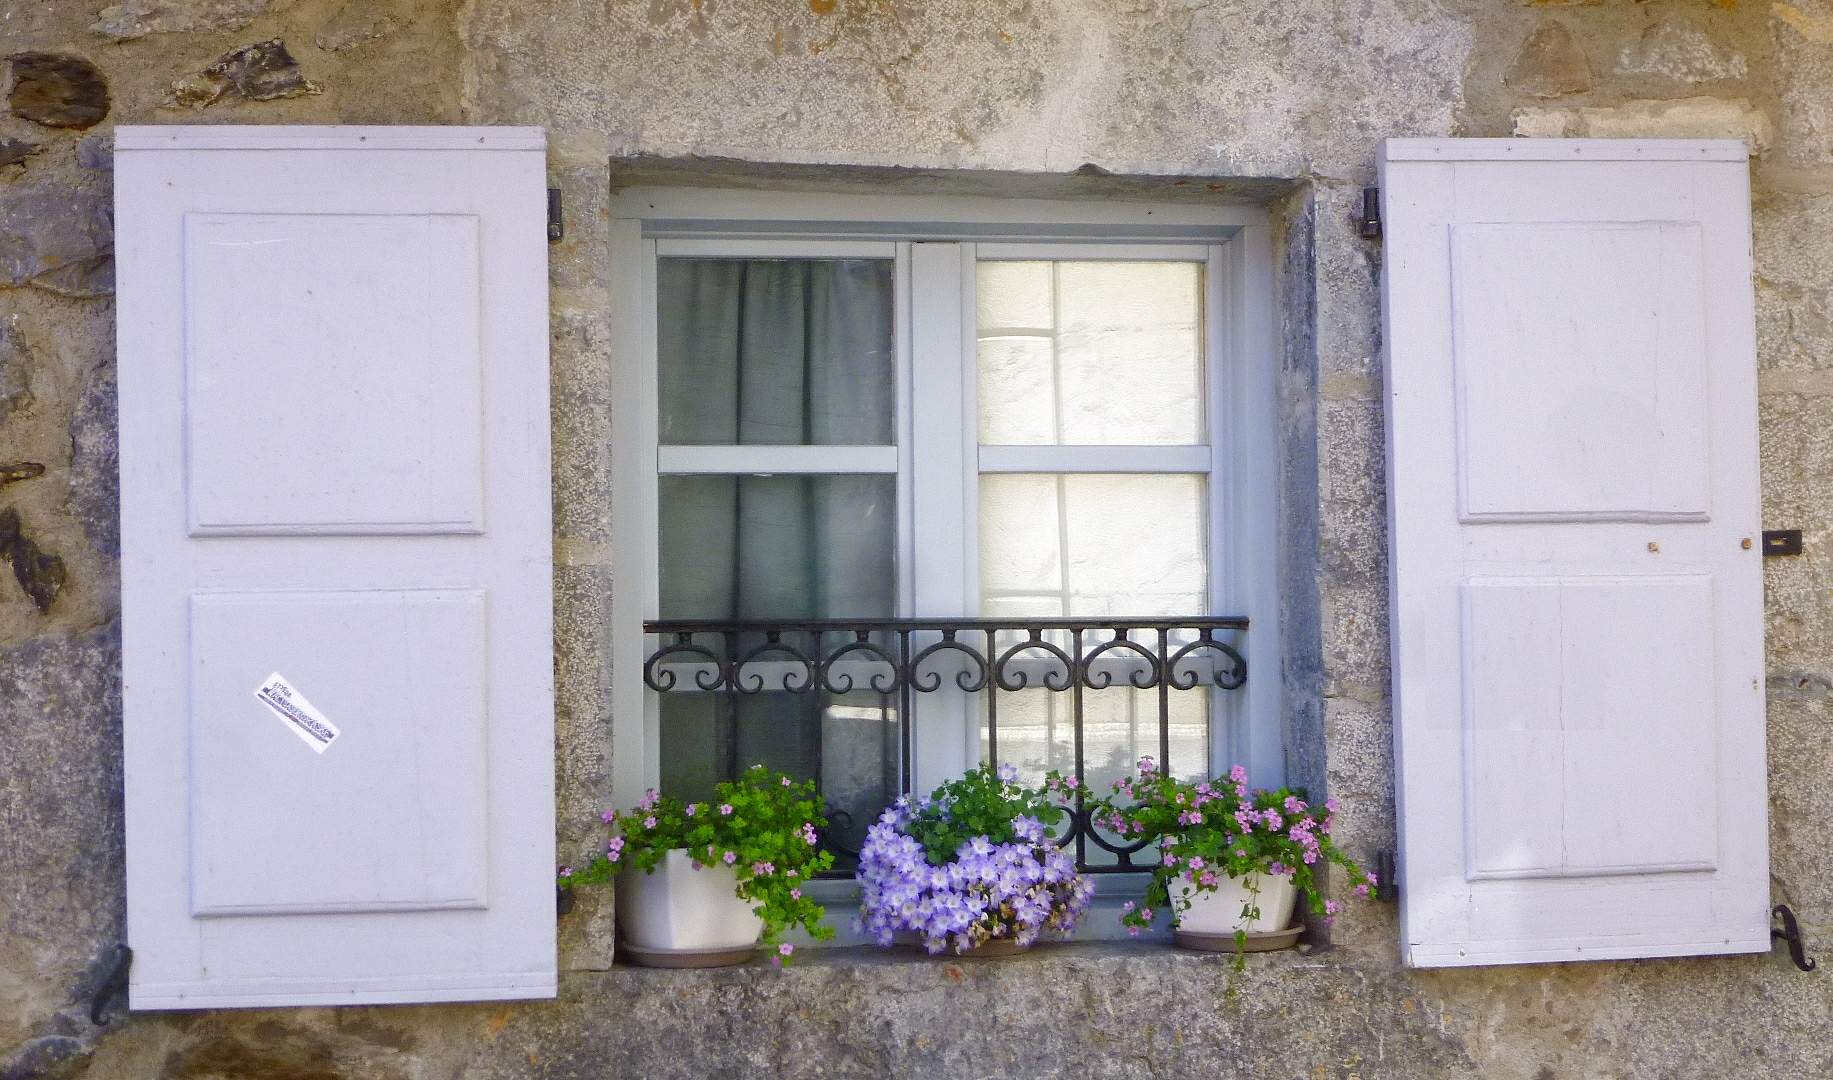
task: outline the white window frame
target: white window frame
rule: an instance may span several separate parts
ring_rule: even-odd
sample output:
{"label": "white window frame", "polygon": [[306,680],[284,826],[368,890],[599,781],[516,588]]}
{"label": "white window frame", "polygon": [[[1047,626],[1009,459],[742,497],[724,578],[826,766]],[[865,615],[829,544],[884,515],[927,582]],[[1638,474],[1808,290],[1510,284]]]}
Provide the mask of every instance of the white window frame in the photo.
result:
{"label": "white window frame", "polygon": [[[612,795],[619,806],[632,802],[660,776],[659,700],[638,674],[655,640],[634,630],[658,613],[658,474],[730,472],[739,460],[745,472],[897,472],[899,616],[971,618],[978,614],[978,475],[983,472],[1205,472],[1210,481],[1210,613],[1249,616],[1244,645],[1250,679],[1212,707],[1211,774],[1239,761],[1271,783],[1284,775],[1278,557],[1278,405],[1270,224],[1265,208],[1236,204],[981,198],[925,195],[867,195],[639,187],[615,192],[611,200],[609,294],[613,330],[611,543]],[[890,257],[894,262],[897,381],[896,447],[661,447],[657,431],[656,259],[665,256]],[[1081,448],[979,446],[974,266],[987,258],[1187,259],[1204,263],[1208,446]],[[920,793],[974,765],[981,749],[978,715],[966,701],[926,700],[912,738],[911,787]]]}

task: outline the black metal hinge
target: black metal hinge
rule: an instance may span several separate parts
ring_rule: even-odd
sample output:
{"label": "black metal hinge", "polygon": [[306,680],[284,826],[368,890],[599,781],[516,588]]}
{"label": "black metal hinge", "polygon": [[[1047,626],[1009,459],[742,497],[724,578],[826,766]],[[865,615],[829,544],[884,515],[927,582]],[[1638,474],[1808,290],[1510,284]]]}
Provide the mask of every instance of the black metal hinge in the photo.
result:
{"label": "black metal hinge", "polygon": [[564,237],[561,188],[549,188],[547,192],[547,238],[549,242],[560,242]]}
{"label": "black metal hinge", "polygon": [[106,1022],[107,1008],[114,998],[125,995],[128,989],[129,976],[133,955],[131,948],[124,944],[118,944],[113,947],[106,973],[97,988],[91,1003],[90,1021],[99,1027]]}
{"label": "black metal hinge", "polygon": [[1784,925],[1780,928],[1771,927],[1772,940],[1780,940],[1787,943],[1791,959],[1797,968],[1804,972],[1814,971],[1817,967],[1817,961],[1805,954],[1806,945],[1801,933],[1797,918],[1791,908],[1786,905],[1776,905],[1772,911],[1772,918],[1779,918]]}
{"label": "black metal hinge", "polygon": [[1377,880],[1372,892],[1372,898],[1384,902],[1398,901],[1399,890],[1396,872],[1396,857],[1393,850],[1384,849],[1376,852],[1375,863],[1375,873]]}
{"label": "black metal hinge", "polygon": [[1378,187],[1366,187],[1363,191],[1363,203],[1359,225],[1360,235],[1366,239],[1379,239],[1382,235],[1382,223],[1380,211],[1380,195]]}

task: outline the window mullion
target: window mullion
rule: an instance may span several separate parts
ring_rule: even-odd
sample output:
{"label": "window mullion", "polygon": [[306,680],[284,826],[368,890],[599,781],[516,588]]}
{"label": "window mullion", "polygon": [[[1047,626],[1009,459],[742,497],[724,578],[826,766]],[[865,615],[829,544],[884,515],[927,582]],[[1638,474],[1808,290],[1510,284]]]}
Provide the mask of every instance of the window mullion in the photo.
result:
{"label": "window mullion", "polygon": [[[975,555],[975,531],[968,513],[974,460],[969,451],[975,432],[964,425],[972,410],[972,354],[964,351],[972,326],[971,245],[952,243],[915,243],[910,245],[911,345],[911,434],[909,442],[913,536],[913,616],[957,619],[977,613],[977,582],[968,578]],[[972,767],[978,757],[977,725],[973,723],[973,703],[964,695],[942,693],[925,696],[914,722],[912,788],[921,792]]]}

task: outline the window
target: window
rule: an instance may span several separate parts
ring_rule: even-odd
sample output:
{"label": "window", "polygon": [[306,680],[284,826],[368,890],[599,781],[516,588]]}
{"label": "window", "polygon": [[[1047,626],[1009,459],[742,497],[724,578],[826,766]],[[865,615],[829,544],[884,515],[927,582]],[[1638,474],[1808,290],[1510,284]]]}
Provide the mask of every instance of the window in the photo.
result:
{"label": "window", "polygon": [[[1253,630],[1235,643],[1262,675],[1240,691],[1171,693],[1125,685],[1078,694],[1085,779],[1099,783],[1166,747],[1174,772],[1209,773],[1241,759],[1270,781],[1282,773],[1273,509],[1272,393],[1264,219],[1252,208],[798,196],[637,190],[619,196],[616,313],[623,324],[616,401],[613,618],[619,799],[649,785],[693,797],[732,770],[756,762],[819,780],[844,851],[901,788],[922,791],[993,753],[1031,773],[1075,767],[1071,696],[1036,687],[982,695],[879,693],[864,676],[798,693],[777,688],[817,677],[772,627],[826,620],[1248,616]],[[675,626],[742,622],[704,656],[669,677],[680,693],[656,693],[623,674],[662,656],[636,627],[658,618]],[[757,692],[700,693],[691,681],[744,658]],[[1102,631],[1052,628],[1039,639],[1071,652],[1100,643]],[[985,643],[989,655],[1025,644],[1025,630],[1002,630]],[[887,633],[876,627],[858,640],[895,652]],[[1018,661],[1049,667],[1044,649]]]}

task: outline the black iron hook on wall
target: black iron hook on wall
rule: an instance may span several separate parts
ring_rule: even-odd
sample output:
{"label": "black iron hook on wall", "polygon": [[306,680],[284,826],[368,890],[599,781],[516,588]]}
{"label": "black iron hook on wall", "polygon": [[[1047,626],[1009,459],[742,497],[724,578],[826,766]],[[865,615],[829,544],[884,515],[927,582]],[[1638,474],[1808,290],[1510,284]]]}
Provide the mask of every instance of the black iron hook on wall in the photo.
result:
{"label": "black iron hook on wall", "polygon": [[116,997],[123,997],[127,994],[129,973],[133,955],[130,947],[124,944],[116,944],[110,952],[107,962],[107,970],[96,990],[91,1004],[90,1017],[91,1023],[100,1026],[107,1022],[107,1011],[110,1004]]}
{"label": "black iron hook on wall", "polygon": [[1805,955],[1805,945],[1795,913],[1786,904],[1779,904],[1772,909],[1772,918],[1779,918],[1784,925],[1780,928],[1771,927],[1772,939],[1779,939],[1787,943],[1791,959],[1797,968],[1804,972],[1814,971],[1817,967],[1817,960]]}

